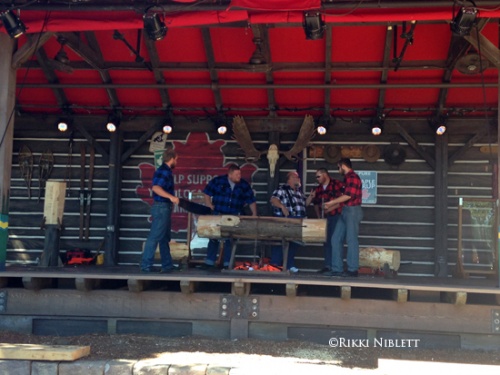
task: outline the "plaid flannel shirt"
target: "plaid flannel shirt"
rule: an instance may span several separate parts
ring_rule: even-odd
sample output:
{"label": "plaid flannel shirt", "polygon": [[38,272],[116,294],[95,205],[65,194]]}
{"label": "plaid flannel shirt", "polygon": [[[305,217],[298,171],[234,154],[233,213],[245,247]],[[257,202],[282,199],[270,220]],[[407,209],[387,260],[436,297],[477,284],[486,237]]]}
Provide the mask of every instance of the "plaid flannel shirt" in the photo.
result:
{"label": "plaid flannel shirt", "polygon": [[344,181],[345,187],[344,195],[347,195],[351,197],[348,201],[344,202],[344,205],[349,206],[360,206],[362,203],[362,182],[359,176],[351,169],[344,177]]}
{"label": "plaid flannel shirt", "polygon": [[212,198],[212,203],[214,206],[214,214],[226,214],[239,215],[246,204],[250,204],[256,201],[253,191],[249,183],[242,178],[238,184],[237,182],[232,190],[228,179],[228,175],[225,175],[216,177],[209,182],[203,191],[206,194]]}
{"label": "plaid flannel shirt", "polygon": [[[155,171],[152,182],[152,186],[160,186],[164,190],[172,195],[175,195],[174,184],[174,179],[173,175],[172,170],[167,164],[164,163]],[[158,195],[153,191],[153,198],[155,202],[171,202],[169,198],[162,197]]]}
{"label": "plaid flannel shirt", "polygon": [[[291,187],[287,184],[280,185],[273,193],[272,196],[278,198],[281,202],[287,209],[289,211],[289,215],[295,217],[306,217],[306,208],[305,203],[306,199],[304,193],[300,189],[296,191]],[[273,206],[274,214],[275,216],[284,217],[282,210]]]}
{"label": "plaid flannel shirt", "polygon": [[[330,179],[330,181],[326,187],[326,189],[323,188],[323,185],[318,185],[315,189],[315,196],[312,201],[313,205],[320,205],[320,206],[324,203],[334,199],[342,195],[343,191],[344,191],[344,187],[343,183],[339,181],[334,179]],[[327,215],[332,216],[341,213],[342,209],[342,204],[339,207],[327,213]]]}

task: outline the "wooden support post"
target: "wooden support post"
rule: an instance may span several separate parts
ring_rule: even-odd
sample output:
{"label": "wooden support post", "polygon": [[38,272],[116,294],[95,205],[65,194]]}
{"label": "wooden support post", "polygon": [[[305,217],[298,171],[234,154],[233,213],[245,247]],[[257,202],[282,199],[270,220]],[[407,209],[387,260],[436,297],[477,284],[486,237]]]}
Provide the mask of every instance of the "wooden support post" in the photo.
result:
{"label": "wooden support post", "polygon": [[352,299],[351,298],[351,287],[349,286],[341,286],[341,299],[346,300]]}
{"label": "wooden support post", "polygon": [[59,265],[59,249],[60,231],[58,225],[46,225],[45,230],[44,249],[40,261],[39,266],[44,267],[55,267]]}
{"label": "wooden support post", "polygon": [[458,292],[442,292],[441,295],[441,299],[442,301],[456,305],[465,305],[467,300],[467,293],[465,292],[460,291]]}
{"label": "wooden support post", "polygon": [[86,292],[98,288],[100,284],[100,280],[98,279],[79,278],[75,278],[75,286],[78,291]]}
{"label": "wooden support post", "polygon": [[286,296],[289,297],[296,297],[297,295],[297,293],[298,285],[294,283],[287,283],[286,286]]}
{"label": "wooden support post", "polygon": [[250,293],[251,283],[235,282],[233,283],[232,284],[232,288],[231,292],[233,295],[240,296],[248,296]]}
{"label": "wooden support post", "polygon": [[22,280],[24,288],[26,289],[35,291],[50,287],[52,283],[52,279],[48,278],[25,277],[24,278],[23,276]]}
{"label": "wooden support post", "polygon": [[199,284],[200,283],[187,280],[181,280],[180,282],[180,286],[181,292],[185,294],[189,294],[194,293],[197,289]]}
{"label": "wooden support post", "polygon": [[448,134],[447,132],[440,136],[436,135],[435,140],[436,165],[435,172],[435,217],[434,228],[435,238],[434,242],[435,252],[435,276],[444,278],[448,276],[448,265],[447,261],[448,255],[448,248],[447,244],[448,238],[448,211],[447,202],[448,184],[447,180],[448,168]]}
{"label": "wooden support post", "polygon": [[408,290],[406,289],[396,289],[398,290],[393,290],[394,298],[398,303],[407,302],[408,300]]}
{"label": "wooden support post", "polygon": [[148,280],[128,279],[127,282],[128,288],[130,292],[141,292],[145,290],[146,290],[150,283],[150,280],[149,280]]}
{"label": "wooden support post", "polygon": [[6,33],[0,33],[0,49],[2,52],[0,56],[0,133],[2,135],[2,141],[0,145],[0,271],[5,270],[7,252],[9,212],[10,186],[12,165],[14,124],[14,118],[15,116],[14,107],[16,99],[16,71],[11,67],[12,63],[12,59],[15,43]]}
{"label": "wooden support post", "polygon": [[106,266],[112,266],[117,264],[118,260],[118,254],[117,249],[118,245],[120,196],[121,192],[121,181],[120,177],[121,169],[121,159],[122,137],[121,132],[118,128],[116,132],[110,133],[109,169],[109,182],[107,212],[106,243],[104,255],[104,262]]}

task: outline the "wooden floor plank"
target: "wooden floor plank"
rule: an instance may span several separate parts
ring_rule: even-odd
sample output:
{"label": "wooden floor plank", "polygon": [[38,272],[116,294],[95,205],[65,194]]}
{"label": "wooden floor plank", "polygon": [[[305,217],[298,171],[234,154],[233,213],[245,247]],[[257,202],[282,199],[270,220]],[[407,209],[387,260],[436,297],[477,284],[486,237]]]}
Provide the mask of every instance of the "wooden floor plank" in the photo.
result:
{"label": "wooden floor plank", "polygon": [[14,344],[0,343],[0,359],[17,360],[29,360],[52,361],[72,361],[90,355],[90,346],[77,346],[55,345],[18,344]]}

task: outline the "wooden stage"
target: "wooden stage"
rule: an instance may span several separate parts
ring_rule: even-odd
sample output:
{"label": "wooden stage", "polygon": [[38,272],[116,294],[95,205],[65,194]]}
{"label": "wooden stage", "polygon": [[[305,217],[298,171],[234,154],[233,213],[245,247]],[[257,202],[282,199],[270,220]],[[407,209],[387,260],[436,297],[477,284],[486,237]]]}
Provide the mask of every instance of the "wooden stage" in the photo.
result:
{"label": "wooden stage", "polygon": [[137,266],[122,266],[30,267],[9,265],[0,275],[0,329],[13,329],[39,334],[56,334],[65,335],[97,332],[158,334],[167,336],[202,335],[223,338],[262,338],[280,340],[298,338],[327,344],[330,337],[364,338],[385,337],[416,339],[420,337],[427,347],[467,347],[500,349],[500,290],[497,279],[475,278],[464,279],[398,276],[389,280],[381,276],[363,275],[357,278],[333,278],[314,273],[300,273],[296,274],[246,271],[231,271],[211,272],[190,268],[168,274],[155,273],[141,274]]}

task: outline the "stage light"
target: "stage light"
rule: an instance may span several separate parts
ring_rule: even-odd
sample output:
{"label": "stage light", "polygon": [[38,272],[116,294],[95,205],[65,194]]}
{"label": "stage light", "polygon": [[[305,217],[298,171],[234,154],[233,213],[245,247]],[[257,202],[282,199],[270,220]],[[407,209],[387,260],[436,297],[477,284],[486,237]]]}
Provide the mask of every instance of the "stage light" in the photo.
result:
{"label": "stage light", "polygon": [[330,115],[326,114],[324,114],[318,119],[317,126],[316,130],[319,135],[325,135],[330,127],[332,123],[332,119]]}
{"label": "stage light", "polygon": [[222,135],[226,133],[227,131],[227,126],[223,125],[220,125],[217,129],[218,133]]}
{"label": "stage light", "polygon": [[461,7],[456,15],[453,19],[450,25],[451,31],[455,34],[459,36],[466,36],[470,35],[471,30],[476,24],[476,19],[478,14],[478,10],[473,7]]}
{"label": "stage light", "polygon": [[0,13],[0,18],[7,32],[11,38],[17,38],[24,34],[26,30],[26,26],[24,24],[15,13],[10,10]]}
{"label": "stage light", "polygon": [[304,15],[303,25],[307,41],[308,40],[317,40],[323,38],[326,27],[325,23],[321,16],[320,12],[305,12]]}
{"label": "stage light", "polygon": [[445,115],[441,114],[430,120],[429,121],[429,125],[435,134],[440,136],[444,134],[447,130],[447,123],[448,115]]}
{"label": "stage light", "polygon": [[160,16],[156,13],[145,13],[143,16],[144,28],[150,40],[158,41],[163,39],[166,35],[167,29],[164,22],[160,18]]}
{"label": "stage light", "polygon": [[115,113],[112,113],[108,115],[108,119],[107,122],[106,127],[109,132],[115,132],[118,128],[120,124],[120,119],[119,115]]}
{"label": "stage light", "polygon": [[378,136],[382,134],[384,125],[384,121],[385,115],[383,114],[379,114],[378,116],[372,119],[371,124],[371,131],[374,136]]}
{"label": "stage light", "polygon": [[64,132],[68,130],[68,122],[65,120],[60,120],[57,125],[59,131]]}

